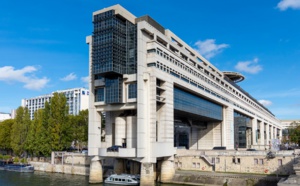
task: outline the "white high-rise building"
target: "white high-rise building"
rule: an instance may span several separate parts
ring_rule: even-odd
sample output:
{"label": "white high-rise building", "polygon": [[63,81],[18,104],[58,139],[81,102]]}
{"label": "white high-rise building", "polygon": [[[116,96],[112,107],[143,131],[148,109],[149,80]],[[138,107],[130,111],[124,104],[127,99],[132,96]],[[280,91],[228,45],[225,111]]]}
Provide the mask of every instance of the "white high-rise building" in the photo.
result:
{"label": "white high-rise building", "polygon": [[87,89],[83,88],[74,88],[72,89],[60,90],[50,93],[52,94],[43,95],[32,98],[26,99],[22,99],[22,101],[21,106],[26,107],[29,109],[31,119],[34,119],[34,112],[40,109],[44,108],[45,104],[46,101],[50,102],[50,101],[53,96],[55,92],[60,93],[64,93],[67,99],[67,103],[69,108],[69,114],[74,115],[76,115],[82,110],[88,109],[89,97],[89,92]]}

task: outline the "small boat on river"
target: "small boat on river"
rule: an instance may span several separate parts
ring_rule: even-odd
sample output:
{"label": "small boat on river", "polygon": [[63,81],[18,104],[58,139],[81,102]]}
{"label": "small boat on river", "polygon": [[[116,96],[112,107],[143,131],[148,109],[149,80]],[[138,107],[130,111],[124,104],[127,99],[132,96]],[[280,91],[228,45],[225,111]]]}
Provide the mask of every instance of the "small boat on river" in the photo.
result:
{"label": "small boat on river", "polygon": [[10,165],[5,165],[4,168],[4,170],[18,172],[30,172],[28,173],[34,172],[34,167],[29,164],[8,164]]}
{"label": "small boat on river", "polygon": [[110,176],[106,178],[104,182],[109,184],[124,185],[139,185],[139,183],[140,177],[138,175],[124,174],[119,174],[121,175],[115,174],[114,174],[110,175]]}

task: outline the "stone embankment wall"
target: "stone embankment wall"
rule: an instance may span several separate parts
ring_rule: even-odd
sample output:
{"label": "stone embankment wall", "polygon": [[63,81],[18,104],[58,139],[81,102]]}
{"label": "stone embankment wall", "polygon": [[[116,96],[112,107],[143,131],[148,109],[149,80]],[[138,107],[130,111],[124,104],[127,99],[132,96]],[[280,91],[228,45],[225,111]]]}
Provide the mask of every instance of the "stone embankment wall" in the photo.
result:
{"label": "stone embankment wall", "polygon": [[53,157],[54,162],[53,160],[52,164],[51,161],[47,159],[41,158],[36,158],[28,159],[29,163],[34,166],[35,171],[39,171],[57,173],[71,174],[78,175],[83,175],[88,176],[89,172],[90,158],[86,155],[78,153],[66,153],[62,156],[58,157]]}
{"label": "stone embankment wall", "polygon": [[205,186],[238,186],[275,186],[281,178],[279,177],[274,176],[270,177],[264,177],[257,175],[245,176],[247,175],[227,174],[222,174],[218,173],[214,174],[213,173],[207,174],[200,174],[195,172],[186,174],[188,173],[177,172],[174,177],[171,183],[170,181],[170,185],[171,184],[192,185]]}
{"label": "stone embankment wall", "polygon": [[175,157],[174,162],[175,169],[180,170],[208,171],[210,172],[213,171],[227,173],[248,173],[270,175],[268,174],[283,175],[289,175],[294,173],[293,165],[298,157],[299,157],[300,151],[283,151],[275,152],[275,158],[266,158],[267,151],[207,151],[203,152],[187,150],[179,152]]}

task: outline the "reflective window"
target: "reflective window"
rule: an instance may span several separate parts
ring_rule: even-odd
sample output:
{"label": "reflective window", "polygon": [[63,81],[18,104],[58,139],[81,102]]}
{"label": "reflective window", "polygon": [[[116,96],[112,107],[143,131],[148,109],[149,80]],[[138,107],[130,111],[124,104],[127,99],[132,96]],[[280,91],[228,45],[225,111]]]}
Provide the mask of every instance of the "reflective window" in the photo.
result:
{"label": "reflective window", "polygon": [[105,103],[120,103],[122,100],[122,84],[121,78],[115,78],[113,79],[105,78]]}
{"label": "reflective window", "polygon": [[174,87],[174,109],[190,113],[199,115],[218,120],[222,120],[223,116],[222,110],[222,106],[212,102],[205,99],[192,94],[178,88]]}
{"label": "reflective window", "polygon": [[128,97],[129,99],[133,98],[137,98],[137,84],[136,83],[132,83],[128,85]]}
{"label": "reflective window", "polygon": [[94,19],[93,22],[94,24],[92,56],[93,72],[95,74],[103,74],[109,72],[114,72],[120,74],[131,74],[136,73],[137,66],[136,59],[137,54],[136,50],[137,46],[137,36],[136,25],[115,15],[114,9],[100,14],[94,15]]}
{"label": "reflective window", "polygon": [[104,101],[104,95],[105,97],[104,92],[104,88],[102,87],[103,88],[99,88],[95,89],[95,102],[100,102]]}
{"label": "reflective window", "polygon": [[[251,126],[251,118],[247,116],[235,111],[234,114],[234,132],[235,148],[246,148],[247,144],[247,126]],[[248,130],[251,130],[250,127]]]}

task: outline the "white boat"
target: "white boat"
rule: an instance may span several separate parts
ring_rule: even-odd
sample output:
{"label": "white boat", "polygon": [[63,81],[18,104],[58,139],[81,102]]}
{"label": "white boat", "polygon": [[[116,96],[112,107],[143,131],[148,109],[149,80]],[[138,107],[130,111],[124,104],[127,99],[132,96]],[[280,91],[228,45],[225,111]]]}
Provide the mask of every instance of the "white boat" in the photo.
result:
{"label": "white boat", "polygon": [[18,172],[27,172],[31,173],[34,172],[34,167],[28,164],[8,164],[10,165],[5,165],[4,168],[4,170]]}
{"label": "white boat", "polygon": [[139,185],[140,180],[138,175],[124,174],[119,174],[121,175],[115,174],[113,174],[111,175],[105,179],[105,183],[111,184],[122,185]]}

